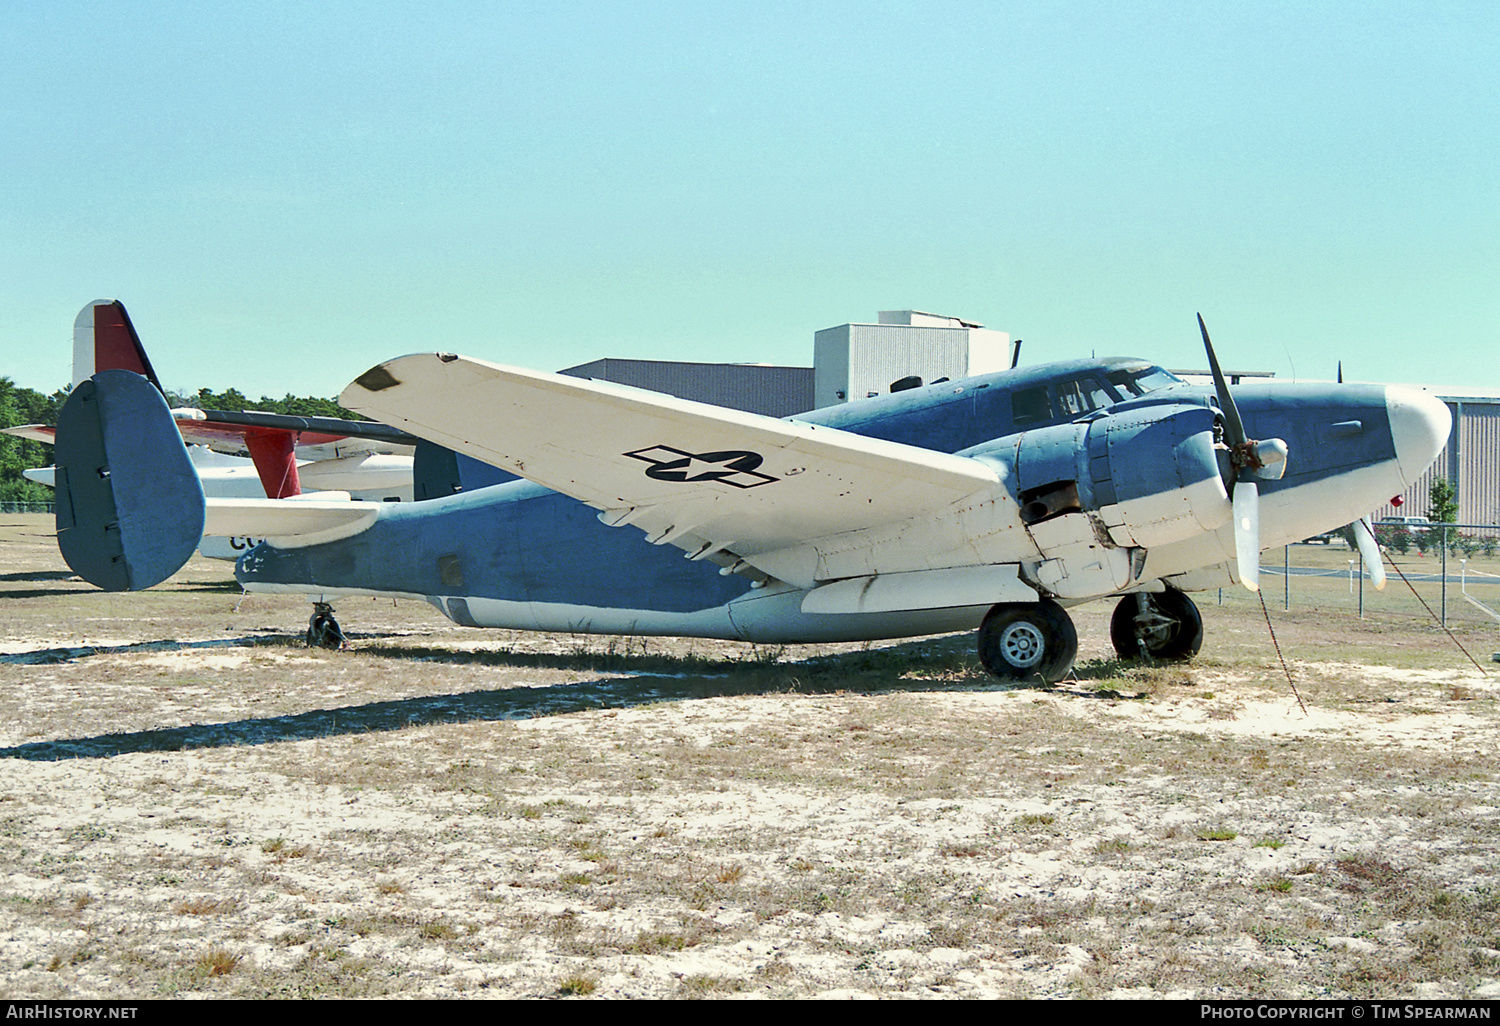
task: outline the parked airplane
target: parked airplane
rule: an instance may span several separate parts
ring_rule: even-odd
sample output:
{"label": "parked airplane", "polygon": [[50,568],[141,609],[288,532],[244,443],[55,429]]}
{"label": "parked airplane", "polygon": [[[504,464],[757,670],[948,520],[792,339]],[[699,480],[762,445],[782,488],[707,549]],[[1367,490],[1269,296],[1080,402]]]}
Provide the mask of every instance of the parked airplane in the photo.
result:
{"label": "parked airplane", "polygon": [[[418,439],[383,424],[252,411],[218,411],[179,407],[171,412],[185,441],[194,447],[191,454],[211,496],[287,498],[309,492],[348,492],[354,498],[390,501],[413,500],[413,448]],[[73,383],[75,387],[103,369],[125,369],[143,376],[165,394],[144,347],[122,302],[101,298],[85,304],[75,319],[73,339]],[[36,424],[4,429],[6,433],[52,445],[56,429]],[[26,474],[29,479],[52,486],[51,467]]]}
{"label": "parked airplane", "polygon": [[[1077,636],[1066,607],[1100,597],[1118,597],[1110,635],[1122,656],[1191,657],[1202,643],[1201,617],[1185,592],[1238,583],[1257,588],[1259,552],[1351,522],[1415,482],[1446,442],[1451,419],[1443,403],[1400,386],[1260,384],[1230,394],[1203,329],[1216,387],[1195,387],[1140,359],[1078,360],[950,381],[777,420],[625,388],[439,353],[405,356],[366,370],[340,396],[341,405],[525,478],[412,505],[205,501],[164,404],[139,376],[106,371],[74,391],[58,426],[59,542],[68,563],[84,578],[111,590],[146,588],[176,571],[204,532],[270,536],[240,560],[236,574],[247,590],[311,594],[327,627],[335,598],[375,594],[424,598],[460,625],[525,629],[714,637],[776,643],[900,638],[977,627],[980,661],[999,678],[1060,680],[1076,658]],[[275,524],[245,531],[246,517],[269,516]]]}

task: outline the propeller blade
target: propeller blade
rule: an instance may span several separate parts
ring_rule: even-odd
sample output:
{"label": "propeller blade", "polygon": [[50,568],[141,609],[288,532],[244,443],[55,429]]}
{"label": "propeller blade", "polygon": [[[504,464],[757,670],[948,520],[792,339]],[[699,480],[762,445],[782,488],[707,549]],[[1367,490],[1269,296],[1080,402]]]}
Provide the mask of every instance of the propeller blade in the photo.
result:
{"label": "propeller blade", "polygon": [[1369,574],[1372,583],[1377,590],[1382,590],[1386,583],[1386,573],[1376,540],[1373,533],[1373,527],[1367,516],[1356,521],[1351,525],[1357,545],[1365,567]]}
{"label": "propeller blade", "polygon": [[1236,483],[1232,501],[1237,564],[1240,580],[1249,591],[1259,591],[1260,545],[1258,489],[1254,481],[1242,480]]}
{"label": "propeller blade", "polygon": [[1231,394],[1226,380],[1220,368],[1203,319],[1200,312],[1197,316],[1221,410],[1224,415],[1227,439],[1231,449],[1244,445],[1247,440],[1247,436],[1239,412]]}

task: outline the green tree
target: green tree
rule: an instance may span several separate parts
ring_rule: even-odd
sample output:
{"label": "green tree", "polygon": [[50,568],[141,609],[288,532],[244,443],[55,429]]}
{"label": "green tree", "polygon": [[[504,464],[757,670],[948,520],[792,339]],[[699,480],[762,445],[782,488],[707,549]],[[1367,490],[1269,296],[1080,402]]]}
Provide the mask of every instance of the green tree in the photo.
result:
{"label": "green tree", "polygon": [[168,404],[173,407],[188,407],[206,410],[237,412],[252,410],[299,416],[314,416],[341,419],[361,419],[354,414],[340,407],[335,400],[313,397],[297,397],[288,393],[281,400],[262,395],[259,400],[252,400],[234,388],[219,393],[206,388],[193,393],[168,393]]}
{"label": "green tree", "polygon": [[[37,442],[0,434],[0,501],[51,501],[50,489],[24,480],[22,470],[48,465],[51,461],[51,448]],[[57,412],[67,394],[61,390],[48,397],[32,389],[19,387],[9,377],[0,377],[0,427],[11,427],[30,423],[55,424]]]}
{"label": "green tree", "polygon": [[1430,506],[1428,517],[1430,521],[1438,523],[1456,523],[1459,509],[1456,486],[1445,478],[1434,480],[1429,491]]}
{"label": "green tree", "polygon": [[[1456,486],[1444,477],[1433,481],[1429,491],[1430,505],[1428,515],[1429,520],[1438,524],[1456,523],[1459,509]],[[1457,551],[1459,540],[1456,532],[1446,528],[1434,528],[1429,531],[1434,546],[1441,550],[1444,538],[1452,550]]]}

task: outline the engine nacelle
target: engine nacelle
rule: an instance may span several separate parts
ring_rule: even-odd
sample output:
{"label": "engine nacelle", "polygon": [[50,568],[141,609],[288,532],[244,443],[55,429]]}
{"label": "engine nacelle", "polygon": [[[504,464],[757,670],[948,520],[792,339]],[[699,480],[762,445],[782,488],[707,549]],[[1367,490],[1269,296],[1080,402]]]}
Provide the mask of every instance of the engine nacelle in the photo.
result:
{"label": "engine nacelle", "polygon": [[1214,531],[1230,520],[1232,510],[1214,441],[1217,413],[1205,407],[1176,405],[1138,408],[1091,422],[1088,434],[1088,488],[1092,507],[1116,544],[1152,547]]}
{"label": "engine nacelle", "polygon": [[1204,406],[1166,403],[1099,415],[1090,420],[1036,429],[965,454],[1007,462],[1022,521],[1043,559],[1027,573],[1044,589],[1060,597],[1087,597],[1125,588],[1140,581],[1147,549],[1214,531],[1231,519],[1231,505],[1221,474],[1215,439],[1216,412]]}

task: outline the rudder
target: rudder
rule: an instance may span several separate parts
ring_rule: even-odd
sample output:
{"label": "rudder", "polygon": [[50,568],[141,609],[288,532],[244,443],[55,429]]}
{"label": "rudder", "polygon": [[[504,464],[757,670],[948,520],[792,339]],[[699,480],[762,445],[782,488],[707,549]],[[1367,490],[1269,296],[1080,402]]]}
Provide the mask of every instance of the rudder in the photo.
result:
{"label": "rudder", "polygon": [[201,540],[205,518],[204,491],[161,393],[142,375],[122,370],[104,370],[75,387],[59,415],[56,439],[56,487],[58,544],[66,563],[86,581],[108,591],[143,590],[167,579],[185,563]]}

